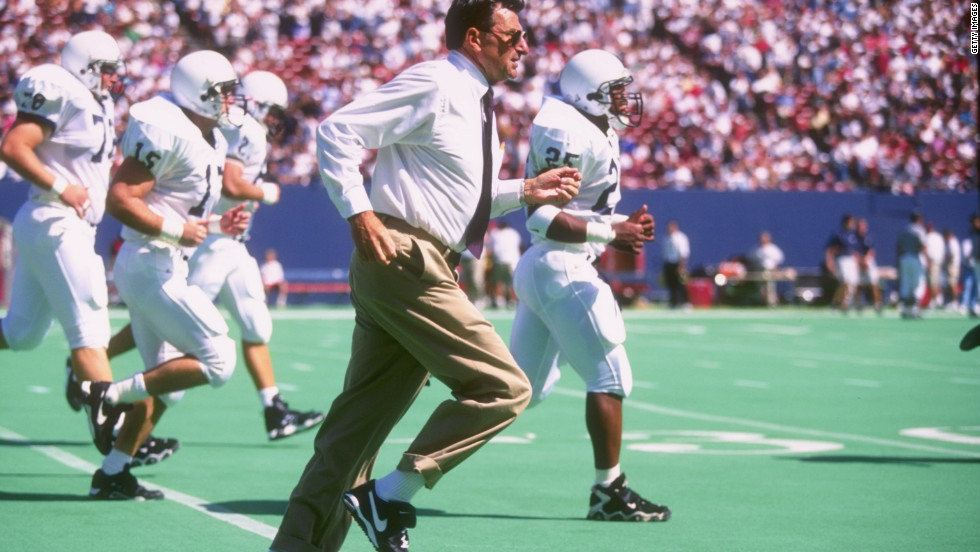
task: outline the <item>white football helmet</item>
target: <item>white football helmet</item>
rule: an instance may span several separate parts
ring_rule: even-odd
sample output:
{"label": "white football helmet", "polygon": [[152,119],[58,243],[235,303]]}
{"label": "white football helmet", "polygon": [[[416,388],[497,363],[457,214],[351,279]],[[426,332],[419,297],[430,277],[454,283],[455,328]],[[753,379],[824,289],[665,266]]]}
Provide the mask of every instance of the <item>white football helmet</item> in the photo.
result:
{"label": "white football helmet", "polygon": [[119,47],[117,42],[112,36],[102,31],[92,30],[78,33],[72,36],[63,47],[61,54],[61,66],[75,76],[90,90],[98,96],[104,98],[112,91],[103,88],[103,74],[115,75],[119,73],[123,65]]}
{"label": "white football helmet", "polygon": [[642,98],[639,93],[626,93],[625,88],[634,81],[629,71],[615,55],[600,49],[590,49],[575,54],[567,63],[560,76],[559,85],[563,98],[580,110],[592,116],[606,116],[613,128],[620,129],[639,126],[642,117],[643,105]]}
{"label": "white football helmet", "polygon": [[258,70],[250,72],[242,78],[241,83],[246,102],[246,108],[249,114],[266,127],[270,134],[275,134],[278,130],[288,105],[288,92],[285,83],[276,75],[270,72]]}
{"label": "white football helmet", "polygon": [[[235,103],[236,99],[234,95],[239,79],[229,60],[217,52],[209,50],[201,50],[186,55],[179,60],[174,67],[171,76],[171,92],[177,105],[204,117],[223,123],[236,124],[228,118],[232,114],[228,108]],[[238,121],[236,126],[240,126],[242,121]]]}

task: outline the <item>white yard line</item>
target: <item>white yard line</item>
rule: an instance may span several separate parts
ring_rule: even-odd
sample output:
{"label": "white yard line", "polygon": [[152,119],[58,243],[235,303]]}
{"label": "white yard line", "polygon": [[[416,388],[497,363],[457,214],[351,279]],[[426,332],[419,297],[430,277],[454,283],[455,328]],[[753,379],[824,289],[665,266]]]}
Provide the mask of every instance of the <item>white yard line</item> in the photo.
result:
{"label": "white yard line", "polygon": [[[270,540],[274,538],[278,528],[273,527],[209,502],[203,499],[182,493],[175,490],[145,482],[141,482],[146,488],[162,490],[166,499],[190,508],[213,518],[227,523]],[[40,453],[70,468],[90,474],[94,473],[99,467],[84,460],[57,447],[45,445],[29,445],[29,439],[3,427],[0,427],[0,438],[27,444],[30,449]]]}
{"label": "white yard line", "polygon": [[[861,435],[817,430],[746,419],[675,409],[630,399],[624,402],[624,406],[668,416],[718,423],[730,424],[785,433],[829,439],[890,447],[925,452],[937,453],[974,458],[980,458],[980,453],[905,442]],[[577,398],[585,398],[585,392],[563,388],[555,388],[554,393]]]}

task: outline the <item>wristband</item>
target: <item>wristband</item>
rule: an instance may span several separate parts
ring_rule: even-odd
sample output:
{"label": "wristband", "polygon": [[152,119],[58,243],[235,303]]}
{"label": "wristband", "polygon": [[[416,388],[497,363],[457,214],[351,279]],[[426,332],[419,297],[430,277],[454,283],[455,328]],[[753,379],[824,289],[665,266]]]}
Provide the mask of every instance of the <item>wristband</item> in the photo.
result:
{"label": "wristband", "polygon": [[280,198],[280,190],[279,186],[273,183],[263,183],[260,185],[263,195],[262,202],[266,204],[274,204],[278,202]]}
{"label": "wristband", "polygon": [[221,227],[221,216],[212,214],[208,221],[207,229],[210,234],[222,234],[224,233]]}
{"label": "wristband", "polygon": [[51,190],[60,196],[62,195],[67,188],[69,184],[67,180],[62,176],[58,175],[60,176],[56,176],[51,186]]}
{"label": "wristband", "polygon": [[163,221],[159,237],[163,240],[174,245],[178,245],[182,237],[184,222],[176,219],[163,218]]}
{"label": "wristband", "polygon": [[608,243],[612,241],[616,238],[616,233],[611,225],[597,222],[588,222],[586,226],[586,241],[589,242]]}

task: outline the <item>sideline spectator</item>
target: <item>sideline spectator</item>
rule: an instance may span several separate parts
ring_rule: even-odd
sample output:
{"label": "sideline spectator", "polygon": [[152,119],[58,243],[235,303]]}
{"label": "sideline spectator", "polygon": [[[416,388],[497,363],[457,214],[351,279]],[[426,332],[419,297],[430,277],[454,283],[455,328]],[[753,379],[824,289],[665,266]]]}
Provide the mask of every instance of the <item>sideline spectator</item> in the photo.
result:
{"label": "sideline spectator", "polygon": [[951,229],[947,228],[942,231],[945,249],[945,254],[943,258],[941,269],[941,277],[943,281],[942,294],[939,296],[948,309],[956,310],[958,301],[960,278],[960,272],[962,257],[960,242]]}
{"label": "sideline spectator", "polygon": [[971,318],[980,316],[980,302],[978,302],[978,287],[980,287],[980,211],[972,215],[970,219],[971,226],[968,237],[963,240],[962,247],[963,269],[963,288],[960,303],[961,307]]}
{"label": "sideline spectator", "polygon": [[688,236],[681,231],[677,221],[672,220],[667,223],[667,237],[662,241],[663,265],[662,269],[664,284],[668,289],[669,297],[669,308],[676,308],[688,305],[688,296],[686,287],[688,278],[688,262],[690,254],[690,246]]}
{"label": "sideline spectator", "polygon": [[488,252],[492,262],[491,271],[491,306],[495,308],[513,307],[516,301],[513,288],[513,277],[516,266],[521,256],[522,248],[522,237],[520,233],[509,225],[506,220],[499,220],[495,228],[488,233]]}
{"label": "sideline spectator", "polygon": [[750,254],[750,260],[756,265],[754,268],[762,271],[764,280],[761,291],[763,299],[768,306],[777,306],[779,299],[776,288],[776,282],[773,278],[775,272],[782,264],[784,260],[784,254],[780,247],[772,241],[771,234],[767,231],[762,231],[759,237],[759,245]]}
{"label": "sideline spectator", "polygon": [[850,214],[844,214],[841,219],[840,228],[829,237],[825,251],[825,262],[829,272],[836,278],[836,287],[831,304],[832,308],[837,308],[846,313],[851,304],[859,282],[859,266],[858,259],[859,243],[856,231],[857,225],[855,217]]}
{"label": "sideline spectator", "polygon": [[277,257],[277,250],[269,248],[265,251],[264,260],[260,268],[261,279],[269,302],[280,308],[286,306],[288,294],[288,283],[285,277],[284,269]]}
{"label": "sideline spectator", "polygon": [[920,314],[916,290],[919,286],[923,276],[923,260],[925,252],[925,231],[923,227],[921,214],[913,213],[910,217],[909,222],[898,235],[896,245],[896,255],[898,260],[900,313],[903,319],[920,319]]}
{"label": "sideline spectator", "polygon": [[879,314],[883,313],[882,295],[880,284],[880,276],[876,260],[874,244],[869,232],[869,225],[867,219],[862,218],[857,221],[856,233],[858,240],[858,250],[859,272],[858,295],[865,297],[870,294],[874,309]]}
{"label": "sideline spectator", "polygon": [[932,222],[925,222],[925,254],[927,258],[925,276],[926,280],[929,308],[934,309],[943,307],[943,266],[946,255],[946,244],[941,233],[936,230]]}

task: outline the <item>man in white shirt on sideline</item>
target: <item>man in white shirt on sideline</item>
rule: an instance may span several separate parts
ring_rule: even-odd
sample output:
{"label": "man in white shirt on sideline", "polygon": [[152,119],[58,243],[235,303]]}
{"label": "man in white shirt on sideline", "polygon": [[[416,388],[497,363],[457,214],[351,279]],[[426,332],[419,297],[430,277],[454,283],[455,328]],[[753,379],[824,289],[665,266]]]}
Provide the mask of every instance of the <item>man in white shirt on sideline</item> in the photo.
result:
{"label": "man in white shirt on sideline", "polygon": [[[530,385],[499,334],[458,285],[456,267],[465,248],[480,257],[488,219],[530,204],[564,204],[578,192],[579,171],[564,166],[527,179],[503,180],[496,178],[503,158],[492,110],[493,84],[517,77],[520,60],[530,51],[517,13],[524,8],[523,0],[454,0],[446,14],[447,58],[418,63],[330,115],[318,128],[317,145],[320,175],[337,210],[349,222],[355,247],[350,266],[351,299],[357,318],[343,390],[334,401],[315,439],[314,453],[294,489],[271,549],[277,552],[339,551],[353,517],[377,550],[408,551],[408,530],[417,522],[411,498],[424,487],[431,487],[513,421],[530,401]],[[372,480],[373,463],[382,444],[432,375],[451,389],[451,398],[440,404],[403,454],[395,470]],[[365,187],[360,167],[365,149],[378,149],[370,191]]]}
{"label": "man in white shirt on sideline", "polygon": [[509,225],[504,219],[497,223],[497,228],[490,230],[487,248],[492,260],[491,273],[492,294],[491,305],[496,308],[501,308],[512,306],[515,299],[513,288],[514,271],[521,255],[522,245],[522,236],[517,230]]}
{"label": "man in white shirt on sideline", "polygon": [[930,308],[938,308],[943,306],[942,266],[946,253],[946,245],[941,233],[936,229],[930,221],[925,223],[925,252],[928,262],[925,274]]}
{"label": "man in white shirt on sideline", "polygon": [[778,304],[778,297],[776,291],[776,283],[772,278],[772,272],[776,270],[784,261],[784,252],[772,241],[771,234],[767,231],[762,231],[759,237],[759,245],[752,252],[751,256],[758,266],[763,272],[765,279],[762,291],[764,299],[769,306],[774,306]]}
{"label": "man in white shirt on sideline", "polygon": [[676,308],[687,305],[688,301],[686,288],[688,271],[688,261],[690,254],[690,246],[688,238],[680,229],[677,221],[672,220],[667,223],[667,235],[663,242],[663,273],[664,283],[669,293],[669,308]]}

